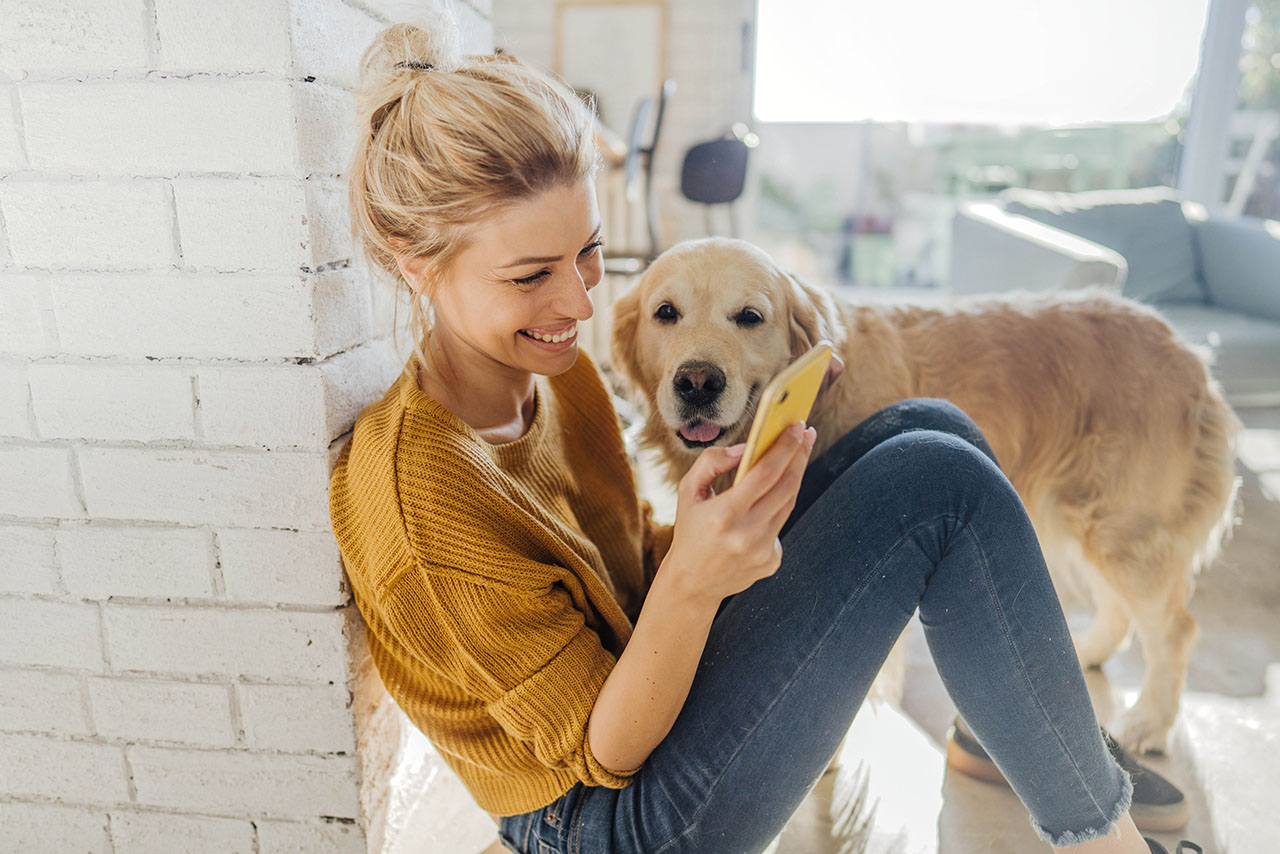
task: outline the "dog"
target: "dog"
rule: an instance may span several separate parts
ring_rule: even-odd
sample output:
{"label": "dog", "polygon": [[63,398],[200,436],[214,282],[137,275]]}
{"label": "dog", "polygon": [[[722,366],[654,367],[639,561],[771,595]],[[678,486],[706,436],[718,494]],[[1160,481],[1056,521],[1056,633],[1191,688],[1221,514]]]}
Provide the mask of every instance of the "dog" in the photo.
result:
{"label": "dog", "polygon": [[[1146,667],[1140,696],[1110,730],[1123,745],[1139,752],[1165,752],[1184,686],[1189,655],[1199,630],[1187,608],[1197,574],[1213,562],[1239,520],[1235,444],[1241,424],[1212,376],[1209,352],[1186,344],[1155,309],[1096,286],[1069,291],[968,296],[944,307],[853,303],[786,273],[762,250],[743,240],[708,238],[678,244],[661,255],[613,306],[609,356],[645,417],[639,444],[655,450],[672,485],[682,478],[704,447],[744,442],[762,389],[783,367],[824,337],[833,343],[846,365],[816,404],[808,420],[818,432],[811,460],[864,419],[893,402],[914,397],[945,397],[975,421],[1028,511],[1059,597],[1068,605],[1093,605],[1094,622],[1074,643],[1082,668],[1096,668],[1127,642],[1136,626]],[[730,488],[733,471],[712,483],[717,492]]]}

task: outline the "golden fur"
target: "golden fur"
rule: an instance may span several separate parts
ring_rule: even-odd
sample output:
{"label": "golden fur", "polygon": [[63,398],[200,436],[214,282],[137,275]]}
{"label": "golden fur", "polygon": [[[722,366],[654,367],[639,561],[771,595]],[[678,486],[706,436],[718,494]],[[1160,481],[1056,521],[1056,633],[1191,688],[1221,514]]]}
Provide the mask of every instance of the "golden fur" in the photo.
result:
{"label": "golden fur", "polygon": [[[1206,354],[1186,344],[1154,309],[1095,287],[1072,291],[970,297],[947,307],[853,304],[786,274],[764,252],[744,241],[712,238],[679,244],[658,258],[613,308],[611,364],[625,376],[647,417],[640,442],[658,450],[672,484],[682,477],[703,448],[689,447],[677,433],[682,415],[672,379],[681,366],[694,361],[720,367],[725,378],[713,419],[725,429],[712,443],[724,446],[745,440],[759,391],[771,377],[820,337],[833,340],[846,365],[809,418],[817,432],[814,459],[848,430],[889,403],[912,397],[946,397],[976,422],[1029,512],[1059,594],[1067,605],[1091,603],[1097,614],[1087,635],[1075,643],[1083,667],[1098,666],[1128,639],[1132,622],[1141,638],[1147,668],[1141,695],[1114,728],[1117,738],[1135,750],[1164,750],[1177,710],[1197,625],[1187,609],[1196,573],[1213,560],[1234,524],[1239,481],[1234,470],[1234,436],[1241,425],[1210,373]],[[764,317],[754,328],[737,322],[748,305]],[[678,321],[662,323],[653,314],[668,301]],[[732,471],[713,484],[718,491],[729,487]]]}

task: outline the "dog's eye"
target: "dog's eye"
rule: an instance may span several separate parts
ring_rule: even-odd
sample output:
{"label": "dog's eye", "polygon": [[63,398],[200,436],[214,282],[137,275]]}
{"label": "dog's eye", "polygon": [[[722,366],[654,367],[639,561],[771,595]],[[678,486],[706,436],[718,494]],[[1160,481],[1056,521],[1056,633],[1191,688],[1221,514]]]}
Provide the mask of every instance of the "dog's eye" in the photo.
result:
{"label": "dog's eye", "polygon": [[735,321],[739,326],[753,326],[758,325],[763,322],[763,317],[757,310],[746,308],[736,316]]}
{"label": "dog's eye", "polygon": [[669,303],[663,302],[657,309],[654,314],[655,318],[661,321],[673,321],[677,319],[677,313],[673,306]]}

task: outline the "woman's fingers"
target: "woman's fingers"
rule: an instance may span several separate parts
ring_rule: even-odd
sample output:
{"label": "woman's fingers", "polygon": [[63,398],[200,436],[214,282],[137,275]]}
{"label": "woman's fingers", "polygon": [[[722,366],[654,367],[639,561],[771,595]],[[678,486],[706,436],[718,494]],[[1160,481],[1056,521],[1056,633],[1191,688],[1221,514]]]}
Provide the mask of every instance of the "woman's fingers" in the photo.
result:
{"label": "woman's fingers", "polygon": [[797,422],[785,429],[745,475],[742,481],[727,493],[740,513],[748,513],[762,497],[770,492],[785,472],[795,452],[804,449],[803,438],[804,430],[799,427],[804,422]]}

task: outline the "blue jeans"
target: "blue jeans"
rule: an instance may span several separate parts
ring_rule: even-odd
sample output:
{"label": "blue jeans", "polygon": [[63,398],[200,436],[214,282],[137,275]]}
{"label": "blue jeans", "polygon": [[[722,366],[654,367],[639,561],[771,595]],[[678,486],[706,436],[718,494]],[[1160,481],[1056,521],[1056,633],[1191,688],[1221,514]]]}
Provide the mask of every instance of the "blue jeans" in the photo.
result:
{"label": "blue jeans", "polygon": [[1038,837],[1060,847],[1106,835],[1130,804],[1133,783],[1105,747],[1060,605],[1024,506],[978,428],[958,407],[940,398],[915,398],[890,405],[856,426],[810,464],[781,537],[784,553],[777,573],[724,600],[714,621],[688,697],[671,730],[624,789],[577,784],[559,799],[533,812],[500,819],[501,841],[513,851],[535,854],[658,854],[759,852],[775,837],[825,770],[890,649],[917,608],[932,657],[959,712],[1028,810]]}

